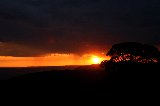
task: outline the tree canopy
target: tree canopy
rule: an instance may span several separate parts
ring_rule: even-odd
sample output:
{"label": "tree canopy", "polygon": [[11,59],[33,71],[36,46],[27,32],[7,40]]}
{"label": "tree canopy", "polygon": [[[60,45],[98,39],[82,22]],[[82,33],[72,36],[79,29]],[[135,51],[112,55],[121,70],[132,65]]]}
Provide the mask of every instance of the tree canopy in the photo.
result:
{"label": "tree canopy", "polygon": [[135,42],[124,42],[126,43],[121,43],[113,45],[112,47],[107,54],[107,55],[111,56],[111,60],[109,61],[116,62],[134,62],[147,63],[151,63],[160,62],[160,52],[155,46],[146,44],[143,44]]}

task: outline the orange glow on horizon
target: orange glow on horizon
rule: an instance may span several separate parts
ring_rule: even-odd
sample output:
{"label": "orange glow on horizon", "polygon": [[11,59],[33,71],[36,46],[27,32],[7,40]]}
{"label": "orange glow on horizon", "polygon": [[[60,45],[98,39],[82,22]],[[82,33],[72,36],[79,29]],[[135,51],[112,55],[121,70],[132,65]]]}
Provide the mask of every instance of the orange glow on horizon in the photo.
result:
{"label": "orange glow on horizon", "polygon": [[86,54],[81,56],[73,54],[49,54],[51,55],[47,55],[42,57],[20,57],[4,56],[0,56],[0,67],[21,67],[38,66],[56,66],[73,65],[86,65],[97,64],[101,62],[103,60],[107,60],[103,58],[107,58],[108,59],[105,55],[104,57],[102,56],[96,56],[92,54]]}
{"label": "orange glow on horizon", "polygon": [[99,63],[103,60],[102,59],[96,56],[95,56],[93,57],[92,58],[92,63],[95,64],[101,64]]}

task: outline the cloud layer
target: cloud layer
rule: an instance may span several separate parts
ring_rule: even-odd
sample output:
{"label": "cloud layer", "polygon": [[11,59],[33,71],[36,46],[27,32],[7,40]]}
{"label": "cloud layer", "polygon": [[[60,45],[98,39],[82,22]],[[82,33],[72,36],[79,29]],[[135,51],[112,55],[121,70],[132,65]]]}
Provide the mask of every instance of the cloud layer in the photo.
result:
{"label": "cloud layer", "polygon": [[[142,0],[141,1],[137,0],[13,0],[1,0],[0,3],[0,46],[0,55],[23,56],[36,56],[51,53],[68,53],[83,54],[87,52],[103,52],[108,49],[112,44],[120,42],[129,41],[135,41],[153,44],[158,44],[160,41],[160,29],[159,31],[160,23],[160,7],[159,9],[160,1],[158,0],[154,0],[150,1]],[[1,45],[5,43],[5,47]]]}

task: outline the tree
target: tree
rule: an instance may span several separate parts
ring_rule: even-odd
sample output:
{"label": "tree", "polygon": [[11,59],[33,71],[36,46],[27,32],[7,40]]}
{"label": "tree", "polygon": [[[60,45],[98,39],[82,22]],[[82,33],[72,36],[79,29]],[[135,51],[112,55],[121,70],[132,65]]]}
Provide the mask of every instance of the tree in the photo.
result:
{"label": "tree", "polygon": [[103,60],[100,65],[100,67],[105,68],[106,64],[108,61],[109,60]]}
{"label": "tree", "polygon": [[136,62],[143,63],[151,63],[160,62],[160,52],[157,48],[152,45],[143,44],[135,42],[124,42],[126,43],[121,43],[113,45],[112,47],[107,54],[107,55],[111,56],[111,60],[109,61],[114,62],[134,62],[138,63]]}

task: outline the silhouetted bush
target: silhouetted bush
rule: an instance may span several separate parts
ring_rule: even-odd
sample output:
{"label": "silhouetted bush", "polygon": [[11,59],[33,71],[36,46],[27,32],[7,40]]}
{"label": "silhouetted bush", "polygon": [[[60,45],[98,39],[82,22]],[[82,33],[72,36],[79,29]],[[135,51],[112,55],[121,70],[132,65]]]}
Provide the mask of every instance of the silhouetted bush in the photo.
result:
{"label": "silhouetted bush", "polygon": [[134,62],[147,63],[151,63],[160,62],[160,53],[158,49],[152,45],[143,44],[134,42],[125,42],[127,43],[122,43],[113,45],[112,47],[107,54],[107,55],[111,56],[111,60],[109,61],[116,62]]}
{"label": "silhouetted bush", "polygon": [[153,45],[143,44],[135,42],[126,42],[124,43],[114,44],[110,50],[108,51],[107,56],[111,56],[111,59],[108,61],[105,60],[101,62],[100,66],[106,68],[106,70],[112,69],[113,71],[113,68],[117,70],[119,67],[123,67],[123,66],[128,64],[132,64],[133,67],[139,67],[140,63],[141,65],[144,64],[159,64],[160,62],[160,51],[155,47]]}

